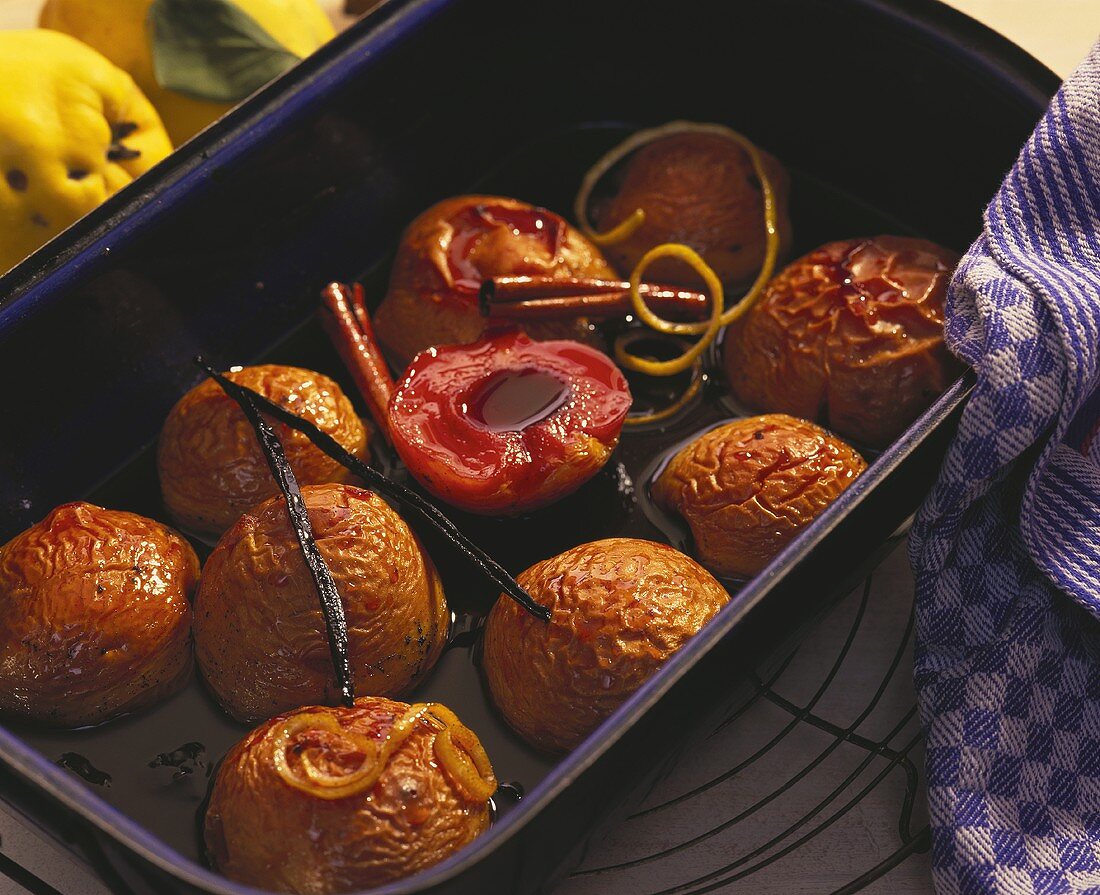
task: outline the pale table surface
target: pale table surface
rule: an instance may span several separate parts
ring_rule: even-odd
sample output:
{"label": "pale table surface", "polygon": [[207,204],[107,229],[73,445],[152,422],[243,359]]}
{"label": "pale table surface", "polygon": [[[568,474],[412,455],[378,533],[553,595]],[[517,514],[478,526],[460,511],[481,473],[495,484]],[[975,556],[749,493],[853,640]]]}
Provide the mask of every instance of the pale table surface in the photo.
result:
{"label": "pale table surface", "polygon": [[[886,766],[879,756],[866,763],[867,751],[844,743],[794,785],[782,787],[836,738],[803,722],[739,773],[710,788],[700,786],[750,757],[789,723],[791,707],[806,705],[853,630],[857,633],[835,678],[813,707],[815,716],[843,727],[855,722],[881,680],[889,681],[873,711],[860,721],[858,731],[873,741],[885,741],[892,727],[898,728],[887,745],[903,752],[916,737],[908,653],[904,653],[899,672],[886,676],[903,634],[912,598],[912,583],[902,550],[897,550],[877,570],[866,596],[858,589],[838,607],[800,649],[794,660],[773,686],[774,698],[763,700],[681,762],[646,804],[656,809],[620,824],[585,860],[581,873],[559,886],[555,895],[649,895],[674,887],[685,895],[717,882],[716,892],[829,893],[860,875],[899,847],[898,819],[906,791],[905,776],[894,768],[872,794],[780,859],[768,860],[836,813]],[[1100,33],[1100,0],[951,0],[951,4],[1000,30],[1065,77]],[[0,806],[0,838],[4,853],[22,862],[65,895],[108,895],[107,890],[47,837],[15,820]],[[865,891],[903,895],[931,892],[927,855],[913,855]],[[37,0],[0,0],[0,28],[33,26]],[[726,830],[708,835],[711,830],[778,792],[775,797]],[[661,808],[661,804],[695,789],[703,790],[691,799]],[[808,807],[825,802],[825,809],[805,822]],[[912,814],[915,828],[924,822],[920,801]],[[728,877],[751,869],[755,871],[738,882]],[[906,754],[919,764],[919,745]],[[852,783],[838,790],[838,784],[855,773]],[[8,895],[4,880],[0,877],[0,895]]]}

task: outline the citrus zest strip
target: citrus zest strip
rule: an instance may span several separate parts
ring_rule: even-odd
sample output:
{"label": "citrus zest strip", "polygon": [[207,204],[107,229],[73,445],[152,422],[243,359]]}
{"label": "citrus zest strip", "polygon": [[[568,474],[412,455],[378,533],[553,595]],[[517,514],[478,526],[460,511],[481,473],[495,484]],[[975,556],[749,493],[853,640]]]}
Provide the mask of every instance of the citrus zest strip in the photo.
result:
{"label": "citrus zest strip", "polygon": [[[436,732],[433,747],[435,755],[464,798],[470,801],[485,801],[493,794],[497,784],[488,757],[476,736],[447,708],[435,703],[418,703],[410,706],[395,722],[381,743],[344,728],[333,715],[319,712],[305,712],[286,719],[279,728],[273,743],[273,762],[277,773],[288,784],[310,795],[327,800],[346,798],[372,790],[395,752],[409,737],[419,722],[427,721]],[[286,753],[296,735],[308,730],[321,731],[336,734],[364,755],[363,763],[349,774],[331,774],[318,767],[310,757],[308,749],[299,754],[302,774],[290,767]]]}
{"label": "citrus zest strip", "polygon": [[597,232],[585,224],[585,230],[589,240],[599,246],[604,247],[616,244],[625,241],[635,234],[645,222],[646,216],[644,210],[636,207],[627,217],[609,230],[601,232]]}
{"label": "citrus zest strip", "polygon": [[[764,260],[756,278],[744,296],[730,308],[721,310],[720,326],[726,326],[738,319],[757,301],[774,272],[781,244],[778,221],[778,211],[774,187],[766,171],[759,149],[745,136],[724,125],[675,121],[660,127],[638,131],[600,158],[585,176],[574,202],[574,214],[583,231],[597,244],[605,246],[627,239],[641,226],[645,218],[644,209],[638,209],[609,231],[599,234],[594,231],[587,214],[588,199],[598,180],[622,159],[640,147],[663,137],[680,133],[704,133],[720,136],[735,142],[748,154],[761,187],[766,241]],[[632,302],[642,321],[661,332],[680,334],[706,334],[711,322],[674,324],[662,320],[646,308],[643,313],[636,295],[639,269],[644,268],[645,256],[632,275]],[[681,369],[666,368],[666,373],[648,371],[653,375],[672,375]],[[713,338],[704,336],[702,351]]]}
{"label": "citrus zest strip", "polygon": [[[702,360],[697,358],[691,369],[691,380],[683,392],[667,405],[651,411],[628,414],[624,422],[624,426],[637,426],[650,424],[663,421],[670,418],[679,412],[698,395],[702,388],[703,376],[703,367]],[[634,330],[624,335],[624,340],[633,337],[646,337],[645,333],[640,330]]]}
{"label": "citrus zest strip", "polygon": [[[378,760],[378,748],[373,741],[344,730],[332,715],[321,713],[302,713],[287,719],[281,724],[273,744],[273,760],[277,773],[288,784],[311,795],[324,799],[337,799],[356,794],[372,787],[380,774],[381,764]],[[287,758],[287,751],[293,736],[307,730],[323,731],[336,734],[350,742],[364,754],[364,761],[355,771],[346,775],[332,775],[321,772],[302,755],[302,764],[306,774],[305,778],[291,770]]]}
{"label": "citrus zest strip", "polygon": [[483,802],[490,798],[497,789],[497,782],[487,754],[476,735],[461,723],[451,710],[439,704],[432,704],[430,713],[444,723],[444,729],[437,734],[433,746],[436,757],[463,795],[471,802]]}
{"label": "citrus zest strip", "polygon": [[[618,363],[625,368],[653,376],[671,376],[690,368],[717,335],[722,325],[724,294],[721,282],[715,273],[693,249],[680,244],[666,243],[650,249],[639,261],[631,275],[630,295],[633,309],[643,323],[662,334],[677,335],[702,333],[702,337],[676,358],[666,361],[651,360],[631,354],[627,349],[631,340],[624,335],[615,340],[615,356]],[[707,286],[712,309],[709,320],[704,323],[681,323],[664,320],[649,309],[638,288],[646,269],[657,260],[668,257],[679,258],[701,276]]]}

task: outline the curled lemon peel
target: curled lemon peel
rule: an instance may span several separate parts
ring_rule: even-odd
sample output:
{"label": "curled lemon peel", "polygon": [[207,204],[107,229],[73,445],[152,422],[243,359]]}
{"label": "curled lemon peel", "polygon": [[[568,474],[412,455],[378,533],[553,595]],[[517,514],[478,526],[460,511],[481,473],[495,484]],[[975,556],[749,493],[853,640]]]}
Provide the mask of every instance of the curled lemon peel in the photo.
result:
{"label": "curled lemon peel", "polygon": [[[778,219],[779,215],[774,187],[766,171],[762,155],[754,143],[742,134],[724,125],[674,121],[660,127],[638,131],[600,158],[586,174],[574,202],[574,214],[583,231],[598,245],[609,245],[629,238],[645,221],[644,210],[639,208],[609,231],[600,235],[594,231],[587,214],[588,199],[597,182],[617,163],[640,147],[663,137],[681,133],[702,133],[720,136],[738,144],[748,155],[761,186],[765,233],[765,256],[759,272],[746,293],[729,308],[724,308],[724,293],[712,291],[717,278],[699,255],[684,245],[679,248],[692,253],[668,250],[670,244],[655,247],[643,257],[631,275],[631,298],[633,307],[644,324],[659,332],[677,335],[702,335],[701,339],[681,357],[667,362],[648,361],[629,354],[622,346],[622,338],[616,344],[616,357],[626,368],[657,376],[675,375],[688,367],[714,339],[719,329],[736,321],[759,299],[775,270],[781,244]],[[675,323],[663,320],[646,306],[638,291],[641,275],[655,257],[679,257],[695,269],[712,289],[711,298],[719,312],[717,328],[713,316],[707,322]]]}
{"label": "curled lemon peel", "polygon": [[[678,413],[700,393],[703,380],[703,367],[702,360],[697,358],[692,367],[692,378],[684,391],[668,404],[653,411],[628,414],[624,422],[624,426],[639,426],[665,421]],[[635,330],[623,337],[626,338],[631,336],[642,337],[647,335],[640,330]]]}
{"label": "curled lemon peel", "polygon": [[[633,309],[641,321],[655,331],[670,335],[701,334],[701,338],[676,358],[666,361],[651,360],[631,354],[628,350],[631,340],[629,332],[617,338],[614,346],[617,363],[628,369],[654,376],[670,376],[684,371],[691,367],[717,335],[722,326],[724,291],[720,280],[697,252],[685,245],[666,243],[650,249],[639,261],[631,275],[630,297]],[[681,323],[664,320],[652,311],[645,303],[639,289],[645,270],[655,261],[668,257],[680,259],[699,274],[707,287],[711,306],[710,319],[704,323]]]}
{"label": "curled lemon peel", "polygon": [[[273,743],[273,762],[277,773],[288,784],[312,796],[327,800],[336,800],[368,792],[374,788],[392,756],[409,737],[419,722],[428,721],[436,732],[433,747],[435,756],[464,798],[470,801],[486,801],[496,789],[496,781],[488,758],[476,736],[447,708],[435,703],[418,703],[410,706],[394,723],[381,743],[344,728],[333,715],[319,712],[306,712],[288,718],[278,730]],[[319,768],[304,749],[299,755],[301,774],[290,767],[286,753],[296,735],[308,730],[328,732],[340,736],[364,756],[363,763],[349,774],[331,774]],[[455,746],[455,741],[466,751],[464,755]]]}
{"label": "curled lemon peel", "polygon": [[778,222],[778,211],[774,188],[766,173],[762,157],[757,147],[742,135],[730,129],[726,136],[741,145],[752,161],[755,173],[761,185],[764,210],[764,222],[766,239],[764,260],[755,280],[743,297],[731,307],[725,310],[722,317],[722,325],[726,326],[738,319],[759,299],[774,272],[781,244]]}
{"label": "curled lemon peel", "polygon": [[451,710],[435,703],[430,710],[432,714],[444,724],[443,728],[436,736],[433,747],[437,759],[465,798],[472,802],[484,802],[492,796],[498,785],[489,759],[477,736],[460,722]]}
{"label": "curled lemon peel", "polygon": [[[337,799],[356,794],[372,787],[380,774],[382,765],[377,761],[378,749],[373,741],[344,730],[332,715],[321,713],[302,713],[286,720],[279,729],[273,744],[273,760],[276,771],[285,782],[299,790],[323,799]],[[287,749],[293,737],[306,730],[323,731],[336,734],[353,744],[365,757],[359,768],[349,774],[333,775],[321,772],[302,753],[302,767],[305,773],[304,778],[290,767],[287,758]]]}
{"label": "curled lemon peel", "polygon": [[640,208],[635,208],[632,213],[608,231],[598,232],[586,225],[586,234],[590,241],[601,247],[609,246],[625,241],[635,234],[644,223],[646,218],[645,211]]}

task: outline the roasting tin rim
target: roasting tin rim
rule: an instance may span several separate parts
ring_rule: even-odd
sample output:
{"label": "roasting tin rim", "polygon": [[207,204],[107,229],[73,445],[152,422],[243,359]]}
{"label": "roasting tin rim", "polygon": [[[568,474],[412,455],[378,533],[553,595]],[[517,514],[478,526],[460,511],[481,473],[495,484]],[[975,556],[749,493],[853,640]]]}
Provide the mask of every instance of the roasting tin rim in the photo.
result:
{"label": "roasting tin rim", "polygon": [[[123,241],[160,216],[171,213],[172,201],[253,147],[336,84],[365,71],[434,14],[461,0],[391,0],[182,148],[0,279],[0,329],[31,313],[40,302],[58,299],[66,285],[107,253],[112,243]],[[837,501],[729,601],[717,616],[573,752],[565,757],[526,798],[487,833],[449,859],[410,878],[369,890],[376,895],[406,895],[440,884],[459,875],[505,843],[589,767],[764,598],[794,565],[801,561],[918,446],[951,416],[967,395],[974,379],[969,373],[952,385]],[[974,20],[938,2],[907,0],[842,0],[850,9],[894,20],[961,59],[1039,114],[1060,80],[1020,48]],[[130,850],[180,880],[217,895],[243,895],[265,891],[235,883],[176,851],[0,725],[0,761]]]}

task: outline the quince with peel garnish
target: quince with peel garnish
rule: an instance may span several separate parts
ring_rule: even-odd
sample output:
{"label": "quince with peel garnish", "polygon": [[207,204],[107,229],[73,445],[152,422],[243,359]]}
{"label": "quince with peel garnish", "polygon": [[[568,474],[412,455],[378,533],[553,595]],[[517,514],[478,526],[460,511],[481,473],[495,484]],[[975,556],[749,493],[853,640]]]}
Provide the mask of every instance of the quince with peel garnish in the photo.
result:
{"label": "quince with peel garnish", "polygon": [[68,33],[96,49],[129,73],[157,109],[175,145],[184,142],[264,84],[316,50],[334,36],[333,25],[315,0],[94,0],[47,0],[40,14],[39,25]]}
{"label": "quince with peel garnish", "polygon": [[68,35],[41,29],[0,32],[0,182],[0,273],[10,268],[97,205],[168,155],[172,146],[156,112],[129,75],[94,50]]}

